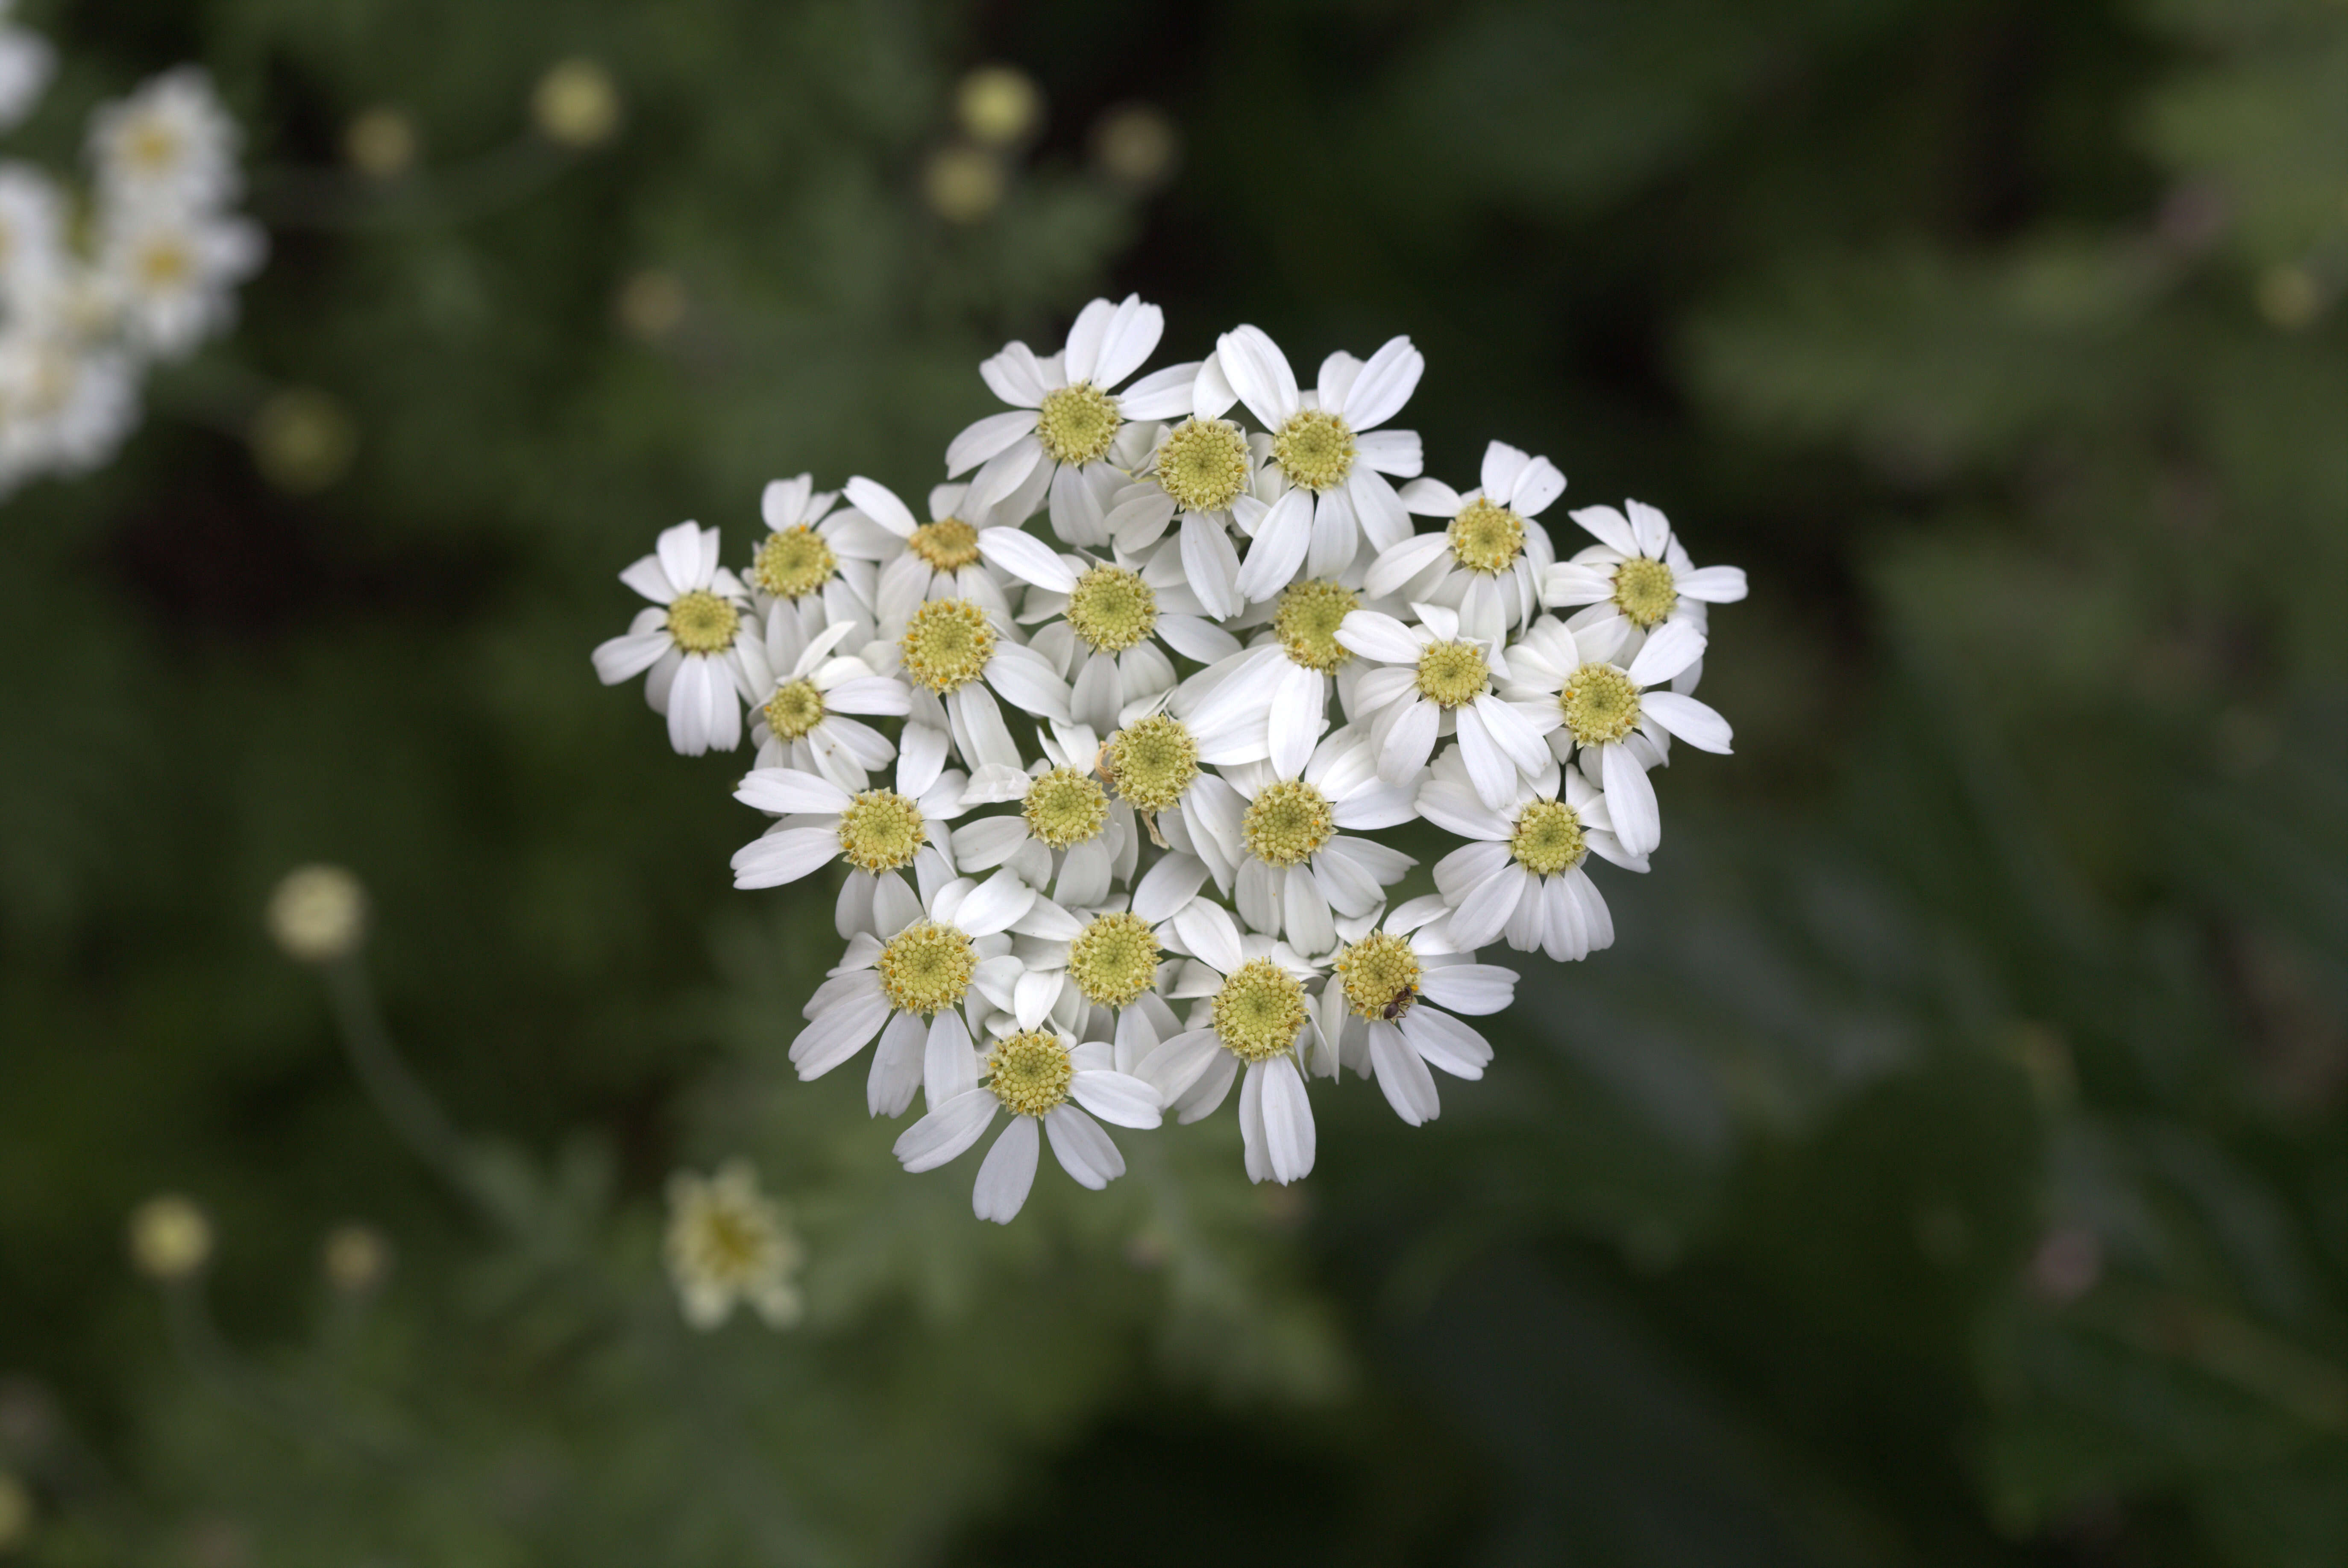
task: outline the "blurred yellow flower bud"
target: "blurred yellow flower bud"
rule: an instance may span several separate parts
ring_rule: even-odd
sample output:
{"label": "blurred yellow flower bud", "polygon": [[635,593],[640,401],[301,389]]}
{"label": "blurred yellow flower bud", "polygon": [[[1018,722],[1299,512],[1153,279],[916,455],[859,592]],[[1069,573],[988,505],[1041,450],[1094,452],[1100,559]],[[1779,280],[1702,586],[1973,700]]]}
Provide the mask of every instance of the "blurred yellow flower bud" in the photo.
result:
{"label": "blurred yellow flower bud", "polygon": [[2325,302],[2318,281],[2304,266],[2283,264],[2269,268],[2259,277],[2254,295],[2258,310],[2270,324],[2285,331],[2298,331],[2311,325],[2321,315]]}
{"label": "blurred yellow flower bud", "polygon": [[615,310],[621,326],[632,336],[649,344],[665,340],[683,323],[690,303],[683,281],[665,269],[645,268],[626,278],[615,301]]}
{"label": "blurred yellow flower bud", "polygon": [[249,435],[257,468],[270,483],[290,494],[310,494],[329,488],[347,471],[357,443],[354,423],[339,400],[316,389],[296,387],[278,391],[264,401],[255,415]]}
{"label": "blurred yellow flower bud", "polygon": [[973,147],[957,146],[945,148],[933,154],[924,173],[924,192],[932,210],[947,222],[962,224],[975,222],[994,211],[1004,196],[1005,178],[1000,160],[991,152]]}
{"label": "blurred yellow flower bud", "polygon": [[1152,105],[1135,103],[1109,109],[1095,125],[1090,137],[1093,158],[1102,172],[1119,183],[1142,192],[1158,188],[1172,176],[1179,161],[1180,133],[1169,117]]}
{"label": "blurred yellow flower bud", "polygon": [[1005,147],[1029,137],[1041,124],[1044,106],[1041,92],[1029,76],[1010,66],[992,66],[976,68],[963,77],[956,91],[955,114],[963,131],[973,140],[985,147]]}
{"label": "blurred yellow flower bud", "polygon": [[289,956],[304,963],[321,963],[346,956],[356,950],[366,935],[366,901],[363,886],[350,872],[340,867],[322,864],[300,867],[283,879],[270,898],[265,919],[271,936]]}
{"label": "blurred yellow flower bud", "polygon": [[352,167],[375,179],[391,179],[407,171],[416,160],[418,144],[413,122],[401,110],[380,105],[362,112],[352,120],[345,131],[344,151]]}
{"label": "blurred yellow flower bud", "polygon": [[622,114],[618,90],[609,73],[597,61],[575,57],[555,64],[539,82],[531,100],[532,116],[541,134],[562,146],[584,149],[607,141],[617,132]]}
{"label": "blurred yellow flower bud", "polygon": [[200,1271],[210,1259],[213,1243],[211,1225],[200,1207],[178,1194],[162,1194],[142,1202],[131,1213],[128,1244],[134,1267],[150,1278],[166,1282],[182,1280]]}
{"label": "blurred yellow flower bud", "polygon": [[346,1222],[334,1227],[325,1237],[322,1251],[322,1270],[330,1287],[340,1295],[354,1296],[371,1295],[386,1282],[393,1264],[389,1240],[376,1228],[360,1222]]}

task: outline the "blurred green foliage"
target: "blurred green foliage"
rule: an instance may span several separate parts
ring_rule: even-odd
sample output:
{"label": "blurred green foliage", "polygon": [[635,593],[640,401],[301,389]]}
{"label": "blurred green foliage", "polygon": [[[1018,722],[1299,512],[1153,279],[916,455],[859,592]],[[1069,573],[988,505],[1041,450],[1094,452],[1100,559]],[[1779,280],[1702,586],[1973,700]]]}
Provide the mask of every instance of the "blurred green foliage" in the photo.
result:
{"label": "blurred green foliage", "polygon": [[[67,158],[88,103],[181,57],[209,64],[251,132],[255,206],[275,247],[234,338],[155,385],[147,428],[109,471],[12,499],[0,579],[0,1462],[33,1503],[18,1551],[38,1564],[1360,1563],[2336,1564],[2348,1551],[2348,12],[2333,0],[1506,0],[953,8],[867,0],[478,6],[440,0],[111,0],[29,6],[67,68],[20,148]],[[1007,1232],[972,1222],[962,1180],[903,1176],[849,1075],[798,1085],[782,1055],[832,943],[821,898],[732,892],[725,857],[756,825],[726,797],[739,758],[675,758],[635,696],[594,685],[585,651],[630,613],[613,573],[683,515],[748,542],[763,480],[870,471],[916,489],[984,397],[973,366],[1005,336],[1047,337],[1091,291],[1132,287],[1166,304],[1177,356],[1247,318],[1312,355],[1411,332],[1431,364],[1414,409],[1436,474],[1458,477],[1491,436],[1552,455],[1581,503],[1636,494],[1756,586],[1717,625],[1704,694],[1738,724],[1739,757],[1673,769],[1671,839],[1649,879],[1610,882],[1620,944],[1570,972],[1532,966],[1492,1074],[1415,1131],[1357,1085],[1321,1096],[1322,1167],[1294,1191],[1248,1188],[1225,1119],[1129,1142],[1133,1176],[1098,1196],[1049,1180]],[[371,964],[418,1075],[476,1141],[460,1198],[406,1155],[340,1059],[317,979],[268,948],[257,912],[284,870],[320,858],[354,866],[375,899]],[[662,1181],[744,1153],[793,1204],[810,1251],[803,1327],[685,1328],[656,1258]],[[201,1286],[148,1287],[121,1261],[124,1214],[157,1189],[197,1196],[221,1238]],[[599,61],[621,98],[611,140],[565,148],[530,128],[532,90],[558,59]],[[1013,60],[1042,86],[1042,129],[982,150],[955,128],[956,81],[982,60]],[[357,1216],[394,1242],[381,1289],[335,1292],[318,1273],[321,1237]],[[1181,160],[1161,190],[1130,131],[1137,100],[1170,116]]]}

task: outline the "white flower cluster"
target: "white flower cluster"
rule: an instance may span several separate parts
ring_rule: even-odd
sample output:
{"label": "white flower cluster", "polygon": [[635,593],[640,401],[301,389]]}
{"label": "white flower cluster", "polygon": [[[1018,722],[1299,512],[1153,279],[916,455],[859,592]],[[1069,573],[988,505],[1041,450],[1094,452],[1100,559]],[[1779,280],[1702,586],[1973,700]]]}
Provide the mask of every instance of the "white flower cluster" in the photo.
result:
{"label": "white flower cluster", "polygon": [[[181,357],[232,320],[234,287],[258,268],[264,250],[261,231],[229,210],[239,191],[235,130],[202,70],[189,66],[166,73],[94,114],[88,142],[94,182],[87,204],[35,164],[0,160],[0,495],[42,474],[82,472],[108,461],[137,421],[140,378],[149,364]],[[8,23],[6,0],[0,0],[0,129],[29,114],[53,72],[55,56],[45,40]]]}
{"label": "white flower cluster", "polygon": [[[1433,1072],[1479,1078],[1492,1050],[1462,1018],[1507,1007],[1517,975],[1476,955],[1492,943],[1573,961],[1613,940],[1590,857],[1643,872],[1662,835],[1650,775],[1677,741],[1725,753],[1729,726],[1694,696],[1712,604],[1745,595],[1741,571],[1694,567],[1660,511],[1635,502],[1571,513],[1595,542],[1560,562],[1540,519],[1567,482],[1551,462],[1494,441],[1469,490],[1423,479],[1419,437],[1392,427],[1421,377],[1422,356],[1400,336],[1366,359],[1331,354],[1309,390],[1263,331],[1240,326],[1206,359],[1133,378],[1159,342],[1161,312],[1134,297],[1087,304],[1055,356],[1013,342],[980,371],[1008,408],[957,436],[923,514],[870,478],[820,493],[806,475],[766,488],[766,537],[739,573],[722,564],[718,531],[680,523],[622,578],[653,603],[593,657],[607,685],[648,672],[647,695],[680,753],[737,747],[747,704],[757,757],[736,798],[776,820],[733,858],[737,887],[790,884],[844,861],[835,920],[847,951],[811,1000],[790,1057],[802,1078],[828,1073],[872,1044],[868,1108],[896,1117],[921,1093],[927,1111],[895,1144],[908,1170],[943,1165],[1011,1114],[976,1175],[976,1213],[1007,1222],[1026,1198],[1045,1137],[1069,1175],[1097,1189],[1124,1170],[1101,1120],[1133,1129],[1210,1114],[1237,1085],[1248,1175],[1287,1183],[1314,1163],[1308,1077],[1369,1076],[1413,1125],[1438,1113]],[[1416,861],[1373,835],[1419,820],[1466,841],[1432,867],[1432,892],[1389,903]]]}

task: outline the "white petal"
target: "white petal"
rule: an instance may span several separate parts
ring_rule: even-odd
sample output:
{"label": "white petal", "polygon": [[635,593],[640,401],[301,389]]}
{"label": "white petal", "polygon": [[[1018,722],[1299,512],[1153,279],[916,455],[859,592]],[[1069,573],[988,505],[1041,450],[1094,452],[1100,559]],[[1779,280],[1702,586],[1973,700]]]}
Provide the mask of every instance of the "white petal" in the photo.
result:
{"label": "white petal", "polygon": [[1041,374],[1035,355],[1024,342],[1014,341],[996,355],[981,363],[979,369],[983,381],[1004,402],[1021,409],[1036,409],[1049,388]]}
{"label": "white petal", "polygon": [[1399,1025],[1406,1039],[1417,1055],[1453,1076],[1468,1079],[1479,1078],[1494,1055],[1490,1047],[1479,1033],[1447,1015],[1429,1006],[1414,1006]]}
{"label": "white petal", "polygon": [[1186,578],[1209,615],[1226,619],[1237,614],[1244,604],[1235,586],[1241,570],[1239,557],[1224,528],[1196,513],[1183,514],[1180,531],[1180,554]]}
{"label": "white petal", "polygon": [[1309,491],[1293,488],[1275,501],[1261,525],[1236,577],[1236,588],[1241,596],[1250,603],[1270,600],[1293,582],[1311,543],[1314,498]]}
{"label": "white petal", "polygon": [[1709,567],[1676,575],[1674,584],[1679,593],[1689,598],[1706,603],[1733,603],[1745,599],[1747,593],[1746,576],[1743,569],[1733,567]]}
{"label": "white petal", "polygon": [[837,815],[847,810],[852,800],[848,792],[830,781],[798,769],[765,768],[751,770],[737,788],[735,798],[746,805],[779,815],[800,814]]}
{"label": "white petal", "polygon": [[1310,1172],[1315,1157],[1315,1129],[1305,1086],[1293,1059],[1282,1056],[1262,1066],[1262,1111],[1267,1153],[1274,1181],[1286,1183],[1299,1179]]}
{"label": "white petal", "polygon": [[922,1068],[922,1082],[925,1102],[932,1107],[942,1105],[977,1088],[977,1062],[967,1025],[958,1008],[950,1007],[938,1012],[926,1033]]}
{"label": "white petal", "polygon": [[1372,598],[1384,598],[1395,593],[1442,557],[1450,547],[1446,532],[1437,531],[1416,535],[1381,553],[1372,564],[1364,585],[1364,592]]}
{"label": "white petal", "polygon": [[1195,857],[1171,853],[1159,860],[1132,890],[1131,913],[1152,926],[1163,922],[1193,898],[1207,878],[1207,866]]}
{"label": "white petal", "polygon": [[1655,686],[1668,681],[1704,654],[1705,636],[1685,622],[1669,621],[1653,631],[1632,660],[1628,669],[1631,679],[1641,686]]}
{"label": "white petal", "polygon": [[1173,419],[1193,412],[1192,388],[1200,366],[1194,362],[1165,367],[1140,379],[1117,396],[1120,413],[1128,420],[1145,422]]}
{"label": "white petal", "polygon": [[1039,895],[1009,870],[1000,870],[968,893],[953,914],[953,924],[973,937],[990,935],[1006,930],[1025,915]]}
{"label": "white petal", "polygon": [[1063,1169],[1082,1186],[1097,1191],[1125,1171],[1125,1163],[1106,1130],[1076,1106],[1064,1104],[1052,1109],[1042,1119],[1055,1153]]}
{"label": "white petal", "polygon": [[1015,527],[991,527],[978,531],[977,548],[987,562],[1022,580],[1056,593],[1069,593],[1076,587],[1076,574],[1064,559],[1043,542]]}
{"label": "white petal", "polygon": [[855,1054],[879,1032],[891,1012],[875,977],[869,987],[827,1011],[822,1017],[812,1021],[794,1040],[788,1056],[802,1080],[819,1077]]}
{"label": "white petal", "polygon": [[[907,505],[889,488],[869,478],[857,476],[851,478],[844,488],[846,499],[861,514],[900,538],[909,538],[916,530],[918,521]],[[1026,418],[1032,422],[1032,417],[1016,414],[996,418]]]}
{"label": "white petal", "polygon": [[[1163,315],[1159,306],[1141,303],[1136,295],[1130,295],[1119,304],[1110,322],[1088,378],[1104,389],[1114,388],[1140,366],[1156,349],[1162,335]],[[1080,379],[1071,371],[1071,380]]]}
{"label": "white petal", "polygon": [[1031,1189],[1038,1161],[1039,1142],[1035,1118],[1014,1115],[983,1162],[973,1188],[973,1211],[978,1218],[1005,1224],[1017,1214]]}
{"label": "white petal", "polygon": [[1287,357],[1265,333],[1251,325],[1243,325],[1220,337],[1216,357],[1227,383],[1264,428],[1276,433],[1301,407],[1298,385]]}
{"label": "white petal", "polygon": [[1245,960],[1241,934],[1229,912],[1223,906],[1196,896],[1176,912],[1171,923],[1173,932],[1188,951],[1226,976],[1238,969]]}
{"label": "white petal", "polygon": [[1358,431],[1373,429],[1398,413],[1415,390],[1423,373],[1425,359],[1406,336],[1395,336],[1372,356],[1346,391],[1344,407],[1339,411],[1353,428]]}
{"label": "white petal", "polygon": [[681,593],[703,585],[708,580],[702,570],[705,548],[702,532],[697,524],[687,521],[663,531],[657,538],[656,552],[663,572],[676,593]]}
{"label": "white petal", "polygon": [[1709,706],[1694,698],[1668,691],[1647,691],[1641,695],[1642,712],[1675,738],[1701,750],[1726,755],[1732,751],[1732,730],[1726,720]]}
{"label": "white petal", "polygon": [[1488,944],[1498,935],[1532,884],[1529,872],[1511,863],[1471,886],[1450,917],[1449,928],[1454,941],[1466,951]]}
{"label": "white petal", "polygon": [[1381,611],[1353,610],[1344,616],[1334,632],[1334,640],[1356,654],[1388,664],[1415,665],[1425,651],[1422,644],[1400,620]]}
{"label": "white petal", "polygon": [[[1078,1070],[1070,1082],[1070,1097],[1093,1114],[1119,1126],[1148,1130],[1160,1125],[1162,1111],[1160,1096],[1156,1087],[1138,1076],[1107,1069]],[[1137,1010],[1128,1009],[1128,1016],[1139,1016]]]}
{"label": "white petal", "polygon": [[908,1171],[925,1172],[953,1161],[974,1144],[1000,1108],[1000,1101],[989,1090],[975,1088],[941,1103],[901,1133],[891,1149]]}
{"label": "white petal", "polygon": [[1375,1077],[1393,1109],[1406,1123],[1417,1127],[1439,1113],[1439,1097],[1428,1068],[1395,1026],[1381,1020],[1372,1020],[1367,1026],[1369,1047]]}
{"label": "white petal", "polygon": [[840,854],[840,841],[836,829],[802,827],[768,833],[736,851],[731,861],[736,889],[753,889],[777,886],[797,881],[824,867]]}
{"label": "white petal", "polygon": [[1602,747],[1601,781],[1616,836],[1629,853],[1642,858],[1650,855],[1659,847],[1661,828],[1659,808],[1651,779],[1626,745],[1618,744]]}

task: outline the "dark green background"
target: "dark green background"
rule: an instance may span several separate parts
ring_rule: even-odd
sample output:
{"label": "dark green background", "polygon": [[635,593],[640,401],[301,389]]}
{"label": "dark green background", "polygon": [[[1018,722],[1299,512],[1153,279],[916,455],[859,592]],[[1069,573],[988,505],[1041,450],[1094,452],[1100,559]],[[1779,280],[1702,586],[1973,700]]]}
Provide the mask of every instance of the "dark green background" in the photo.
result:
{"label": "dark green background", "polygon": [[[233,337],[151,386],[147,426],[108,470],[0,505],[0,1456],[36,1493],[32,1563],[262,1565],[1180,1563],[2337,1564],[2348,1552],[2348,10],[2333,0],[1618,0],[1200,5],[114,0],[29,5],[67,70],[15,150],[66,160],[90,104],[179,59],[208,63],[242,121],[273,253]],[[1738,755],[1677,760],[1653,875],[1604,875],[1619,944],[1570,970],[1531,965],[1492,1073],[1413,1131],[1359,1083],[1319,1093],[1320,1168],[1293,1191],[1248,1188],[1228,1119],[1127,1142],[1133,1175],[1097,1197],[1049,1175],[1007,1233],[969,1220],[966,1170],[904,1177],[851,1072],[798,1086],[781,1057],[832,943],[821,894],[734,893],[725,859],[757,821],[726,797],[744,758],[676,758],[634,692],[598,687],[586,652],[632,614],[614,573],[688,515],[747,552],[765,479],[869,471],[918,495],[953,432],[993,407],[973,367],[1008,335],[1052,344],[1085,297],[1136,288],[1166,306],[1173,357],[1249,319],[1304,361],[1410,332],[1430,364],[1410,411],[1435,473],[1462,481],[1494,436],[1554,458],[1575,506],[1632,495],[1665,508],[1700,561],[1746,565],[1753,598],[1718,614],[1704,693],[1737,725]],[[285,869],[319,858],[353,866],[376,898],[375,972],[418,1073],[487,1151],[489,1212],[451,1200],[385,1130],[339,1057],[318,982],[268,946],[257,912]],[[742,1152],[796,1205],[811,1253],[806,1326],[684,1330],[656,1264],[662,1181]],[[1048,112],[994,213],[950,224],[921,194],[963,70],[998,59],[1034,75]],[[242,434],[284,387],[324,392],[355,430],[355,459],[323,490],[270,485]],[[164,1188],[204,1202],[221,1237],[202,1295],[169,1304],[122,1261],[128,1209]],[[551,62],[600,58],[627,104],[615,141],[575,155],[531,140],[526,99]],[[1098,117],[1136,98],[1162,106],[1184,139],[1172,182],[1138,193],[1089,161]],[[396,1274],[371,1302],[333,1300],[316,1271],[320,1235],[355,1216],[393,1236]],[[382,187],[337,170],[344,127],[376,104],[414,118],[424,166]],[[686,315],[653,341],[621,328],[614,298],[645,267],[682,281]]]}

